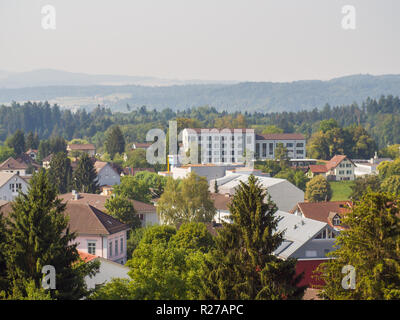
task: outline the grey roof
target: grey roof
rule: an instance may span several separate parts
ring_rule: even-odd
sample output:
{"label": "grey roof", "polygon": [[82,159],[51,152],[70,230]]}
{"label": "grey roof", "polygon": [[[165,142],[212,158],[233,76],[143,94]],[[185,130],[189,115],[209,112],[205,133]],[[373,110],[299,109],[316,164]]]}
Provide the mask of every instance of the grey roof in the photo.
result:
{"label": "grey roof", "polygon": [[295,252],[310,240],[314,238],[320,231],[329,224],[322,222],[306,218],[292,214],[282,211],[278,211],[274,214],[281,219],[278,223],[277,231],[284,231],[284,240],[280,247],[277,248],[274,253],[281,258],[286,259],[293,255]]}

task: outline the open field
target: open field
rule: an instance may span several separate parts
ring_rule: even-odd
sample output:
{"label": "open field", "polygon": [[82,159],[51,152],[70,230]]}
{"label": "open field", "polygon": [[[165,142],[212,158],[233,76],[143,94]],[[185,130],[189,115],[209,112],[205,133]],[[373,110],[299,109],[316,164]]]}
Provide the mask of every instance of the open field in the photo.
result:
{"label": "open field", "polygon": [[329,181],[330,184],[333,192],[331,201],[342,201],[349,200],[351,192],[352,192],[351,187],[354,183],[354,181]]}

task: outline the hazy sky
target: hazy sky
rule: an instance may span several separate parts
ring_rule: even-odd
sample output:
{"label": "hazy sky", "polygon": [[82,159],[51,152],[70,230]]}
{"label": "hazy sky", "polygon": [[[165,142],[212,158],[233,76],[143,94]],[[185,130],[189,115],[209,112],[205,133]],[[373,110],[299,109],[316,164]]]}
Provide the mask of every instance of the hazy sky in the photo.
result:
{"label": "hazy sky", "polygon": [[[328,79],[339,76],[363,73],[377,74],[400,73],[400,0],[157,0],[0,0],[0,70],[25,71],[42,68],[58,69],[75,72],[135,75],[185,79],[260,81],[288,81],[304,79]],[[48,4],[56,8],[56,30],[44,30],[41,25],[42,18],[41,7]],[[342,10],[343,5],[353,5],[356,9],[356,30],[343,30],[341,23],[343,17]]]}

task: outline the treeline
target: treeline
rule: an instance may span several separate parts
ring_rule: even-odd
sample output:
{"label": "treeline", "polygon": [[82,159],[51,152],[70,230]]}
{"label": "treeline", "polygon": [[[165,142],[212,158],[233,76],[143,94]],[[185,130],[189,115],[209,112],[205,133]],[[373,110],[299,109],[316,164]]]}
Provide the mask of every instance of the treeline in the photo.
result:
{"label": "treeline", "polygon": [[127,113],[113,113],[110,109],[99,106],[89,113],[83,109],[74,113],[67,109],[63,109],[56,105],[50,106],[48,102],[40,103],[28,102],[24,104],[13,103],[10,107],[0,106],[0,140],[3,141],[18,129],[27,132],[37,133],[42,140],[55,135],[61,136],[68,140],[75,138],[87,139],[98,147],[103,145],[105,131],[115,124],[119,125],[128,142],[144,142],[147,131],[152,128],[160,128],[166,131],[169,120],[178,119],[178,126],[181,128],[185,126],[195,127],[222,128],[228,126],[245,126],[255,128],[260,134],[267,127],[272,125],[284,132],[297,132],[305,134],[307,138],[320,130],[320,124],[322,120],[334,119],[340,127],[361,126],[372,136],[379,148],[383,148],[388,145],[400,143],[400,98],[389,95],[375,99],[367,98],[361,105],[355,104],[331,107],[328,103],[322,108],[309,111],[260,113],[217,111],[214,107],[205,106],[179,111],[165,109],[161,111],[151,110],[144,106],[133,110],[128,104],[126,107]]}

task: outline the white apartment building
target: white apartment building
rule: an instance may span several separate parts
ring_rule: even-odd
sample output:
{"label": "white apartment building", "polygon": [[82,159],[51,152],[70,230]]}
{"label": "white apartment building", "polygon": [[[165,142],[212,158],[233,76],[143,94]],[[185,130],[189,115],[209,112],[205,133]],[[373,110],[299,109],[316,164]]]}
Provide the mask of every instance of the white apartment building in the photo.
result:
{"label": "white apartment building", "polygon": [[256,159],[264,160],[269,159],[275,159],[275,149],[280,142],[283,146],[287,148],[288,154],[289,159],[304,159],[306,156],[306,141],[305,137],[301,134],[295,133],[284,133],[282,134],[266,134],[256,135],[255,155]]}
{"label": "white apartment building", "polygon": [[306,143],[305,137],[300,134],[273,134],[259,135],[255,133],[254,129],[189,129],[187,128],[182,131],[182,142],[184,152],[193,156],[192,152],[197,150],[198,158],[197,163],[208,164],[206,163],[219,164],[224,164],[243,163],[246,157],[250,159],[274,159],[276,146],[281,142],[287,149],[289,159],[300,159],[305,158],[306,153],[305,149]]}

